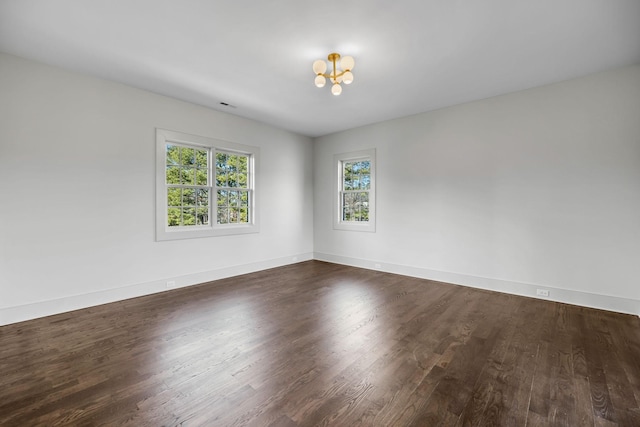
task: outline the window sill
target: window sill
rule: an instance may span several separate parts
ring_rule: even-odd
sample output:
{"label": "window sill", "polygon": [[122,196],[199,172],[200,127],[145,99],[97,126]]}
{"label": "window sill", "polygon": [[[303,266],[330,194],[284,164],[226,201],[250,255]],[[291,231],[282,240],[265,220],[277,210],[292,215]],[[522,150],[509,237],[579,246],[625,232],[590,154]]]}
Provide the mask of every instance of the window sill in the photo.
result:
{"label": "window sill", "polygon": [[156,238],[157,241],[179,240],[183,239],[200,238],[223,236],[244,234],[259,233],[259,227],[255,224],[234,224],[234,225],[194,227],[195,228],[179,227],[166,228],[163,230],[158,230]]}
{"label": "window sill", "polygon": [[337,230],[349,231],[370,232],[374,232],[376,231],[375,227],[375,223],[369,222],[365,223],[351,222],[339,222],[334,224],[334,229]]}

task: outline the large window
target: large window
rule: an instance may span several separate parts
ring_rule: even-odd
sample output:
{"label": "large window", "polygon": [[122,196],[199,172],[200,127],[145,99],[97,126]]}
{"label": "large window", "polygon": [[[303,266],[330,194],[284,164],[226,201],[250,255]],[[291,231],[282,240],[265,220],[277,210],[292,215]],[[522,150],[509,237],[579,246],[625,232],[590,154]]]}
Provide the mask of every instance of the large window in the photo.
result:
{"label": "large window", "polygon": [[258,232],[255,198],[255,175],[258,152],[258,148],[160,129],[156,130],[157,144],[156,205],[156,240],[165,240]]}
{"label": "large window", "polygon": [[375,149],[363,151],[336,155],[334,159],[336,181],[336,205],[334,211],[334,228],[343,230],[375,232]]}

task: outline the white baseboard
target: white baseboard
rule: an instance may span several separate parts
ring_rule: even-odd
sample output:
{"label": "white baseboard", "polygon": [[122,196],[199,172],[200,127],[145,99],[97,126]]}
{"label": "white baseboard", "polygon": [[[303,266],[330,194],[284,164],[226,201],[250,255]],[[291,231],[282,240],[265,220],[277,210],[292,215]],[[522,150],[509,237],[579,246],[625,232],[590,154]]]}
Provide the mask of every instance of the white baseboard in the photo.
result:
{"label": "white baseboard", "polygon": [[[339,264],[449,283],[528,297],[539,298],[536,294],[536,289],[544,289],[550,291],[550,296],[541,299],[629,314],[640,316],[640,300],[569,290],[555,287],[495,279],[374,261],[315,252],[239,265],[176,277],[170,277],[155,281],[142,283],[56,299],[37,302],[23,305],[0,308],[0,326],[52,315],[109,303],[207,282],[273,268],[314,259]],[[170,288],[165,284],[172,280],[176,285]]]}
{"label": "white baseboard", "polygon": [[[52,315],[90,307],[179,288],[268,269],[305,261],[313,259],[313,253],[304,253],[290,256],[223,268],[176,277],[170,277],[159,280],[115,288],[84,294],[69,296],[52,300],[47,300],[23,305],[0,308],[0,326]],[[167,288],[167,281],[175,281],[175,286]]]}
{"label": "white baseboard", "polygon": [[[313,259],[339,264],[432,280],[482,289],[535,298],[581,306],[640,316],[640,300],[569,290],[545,285],[524,283],[434,270],[417,267],[401,265],[315,252]],[[549,297],[541,297],[536,294],[538,289],[549,290]]]}

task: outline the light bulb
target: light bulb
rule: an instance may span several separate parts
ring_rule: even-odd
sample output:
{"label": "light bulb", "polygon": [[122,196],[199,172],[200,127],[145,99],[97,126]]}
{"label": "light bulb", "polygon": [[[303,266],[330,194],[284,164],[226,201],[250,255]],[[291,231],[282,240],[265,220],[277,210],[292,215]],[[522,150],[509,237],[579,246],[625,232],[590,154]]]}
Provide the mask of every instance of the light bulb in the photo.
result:
{"label": "light bulb", "polygon": [[320,75],[316,76],[314,83],[315,82],[316,87],[321,88],[325,86],[326,80],[324,76]]}
{"label": "light bulb", "polygon": [[355,64],[354,58],[350,56],[346,56],[341,58],[340,64],[341,68],[346,71],[351,71],[353,68]]}
{"label": "light bulb", "polygon": [[342,91],[342,90],[341,86],[337,83],[336,83],[332,86],[331,90],[332,94],[336,96],[340,95]]}
{"label": "light bulb", "polygon": [[353,74],[349,71],[348,71],[343,74],[342,79],[345,84],[350,84],[352,83],[354,78]]}
{"label": "light bulb", "polygon": [[323,60],[316,60],[313,64],[313,70],[316,75],[320,74],[324,74],[327,68],[327,63]]}

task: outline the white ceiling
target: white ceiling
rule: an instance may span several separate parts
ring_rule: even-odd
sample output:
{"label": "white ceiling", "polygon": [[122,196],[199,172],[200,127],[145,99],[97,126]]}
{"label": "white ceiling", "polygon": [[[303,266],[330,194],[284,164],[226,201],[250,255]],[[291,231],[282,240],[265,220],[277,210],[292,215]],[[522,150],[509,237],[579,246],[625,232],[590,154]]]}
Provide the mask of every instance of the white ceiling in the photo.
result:
{"label": "white ceiling", "polygon": [[[78,71],[260,121],[309,136],[318,136],[372,123],[551,83],[629,64],[640,63],[640,0],[355,0],[349,1],[257,0],[0,0],[0,51]],[[319,90],[313,83],[312,62],[334,51],[355,57],[354,82],[338,98],[331,95],[328,85]],[[230,103],[238,108],[223,107],[220,102]]]}

